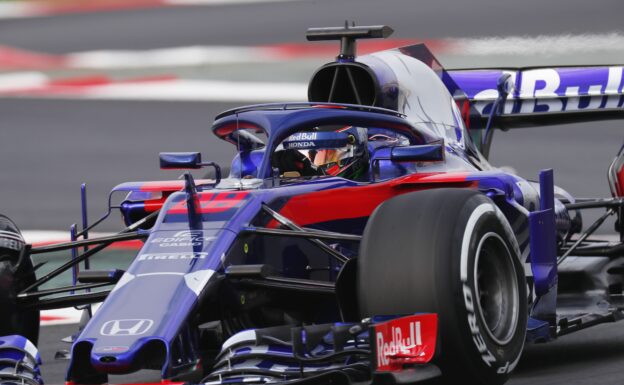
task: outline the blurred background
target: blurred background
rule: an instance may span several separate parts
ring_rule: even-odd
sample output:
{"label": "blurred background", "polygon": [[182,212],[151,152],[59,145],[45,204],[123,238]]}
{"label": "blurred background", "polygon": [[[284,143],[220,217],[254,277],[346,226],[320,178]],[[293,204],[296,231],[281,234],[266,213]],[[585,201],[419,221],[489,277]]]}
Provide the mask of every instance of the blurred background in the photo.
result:
{"label": "blurred background", "polygon": [[[622,0],[498,0],[435,0],[78,0],[0,1],[0,211],[14,219],[31,242],[65,238],[70,224],[80,221],[80,183],[87,182],[89,211],[92,219],[105,211],[109,191],[117,184],[128,181],[175,179],[179,173],[158,170],[159,151],[201,151],[204,158],[229,167],[233,146],[218,142],[209,129],[217,112],[244,104],[306,100],[307,81],[318,66],[334,59],[338,45],[305,42],[306,28],[343,25],[346,19],[361,25],[387,24],[396,31],[387,41],[360,42],[358,54],[424,41],[447,68],[588,64],[624,64],[624,34],[622,30]],[[539,169],[554,167],[556,183],[580,197],[609,196],[606,170],[624,140],[624,122],[609,121],[593,123],[495,132],[491,158],[493,165],[509,167],[525,178],[536,178]],[[602,334],[584,334],[530,351],[513,383],[621,383],[621,360],[624,355],[624,333],[613,327]],[[62,383],[64,363],[51,358],[60,347],[58,339],[69,334],[69,329],[48,329],[42,335],[47,383]],[[121,227],[121,221],[114,218],[100,229],[111,232]],[[129,260],[133,252],[108,256]],[[582,382],[592,370],[591,382]]]}

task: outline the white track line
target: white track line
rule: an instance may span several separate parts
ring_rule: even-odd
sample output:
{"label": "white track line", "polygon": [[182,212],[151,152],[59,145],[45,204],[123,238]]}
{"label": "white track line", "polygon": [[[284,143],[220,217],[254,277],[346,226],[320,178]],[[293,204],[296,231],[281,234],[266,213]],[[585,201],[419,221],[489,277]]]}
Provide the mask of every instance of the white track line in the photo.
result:
{"label": "white track line", "polygon": [[131,68],[142,68],[207,65],[214,64],[267,62],[279,60],[266,49],[254,47],[218,46],[190,46],[140,51],[106,50],[75,53],[66,55],[66,66],[76,68],[108,69]]}
{"label": "white track line", "polygon": [[45,74],[37,72],[19,72],[0,75],[0,92],[13,91],[23,89],[30,89],[44,86],[48,83],[49,79]]}
{"label": "white track line", "polygon": [[94,87],[90,87],[78,95],[86,99],[147,100],[209,101],[232,102],[275,101],[277,102],[305,100],[307,93],[307,85],[298,83],[233,82],[225,81],[197,80],[178,80],[174,81],[161,81],[125,84],[113,84]]}
{"label": "white track line", "polygon": [[306,100],[307,94],[307,83],[241,82],[210,80],[163,79],[119,82],[112,81],[105,84],[92,84],[62,85],[49,79],[44,74],[27,72],[8,75],[0,75],[0,97],[27,97],[73,99],[120,100],[206,101],[237,102],[273,101],[277,102]]}
{"label": "white track line", "polygon": [[0,3],[0,19],[7,19],[29,17],[36,16],[38,12],[38,7],[31,3],[12,1],[8,2],[4,2]]}
{"label": "white track line", "polygon": [[448,39],[455,47],[452,53],[478,56],[497,55],[546,55],[550,56],[557,55],[580,54],[595,52],[624,52],[624,35],[617,32],[612,33],[572,35],[573,34],[555,35],[521,36],[470,38]]}

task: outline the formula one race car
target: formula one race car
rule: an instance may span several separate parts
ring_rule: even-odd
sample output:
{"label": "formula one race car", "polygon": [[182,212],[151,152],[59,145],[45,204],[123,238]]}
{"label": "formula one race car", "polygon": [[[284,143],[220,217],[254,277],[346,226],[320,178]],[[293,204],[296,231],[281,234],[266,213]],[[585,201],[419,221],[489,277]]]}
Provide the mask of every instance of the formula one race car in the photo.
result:
{"label": "formula one race car", "polygon": [[[103,384],[111,374],[124,374],[146,369],[159,370],[162,380],[210,384],[382,384],[411,383],[433,378],[465,384],[503,384],[519,361],[525,343],[546,342],[593,325],[618,320],[624,315],[624,146],[608,171],[613,198],[578,200],[554,185],[552,170],[541,171],[538,184],[492,167],[486,160],[494,129],[624,117],[623,67],[536,68],[445,71],[423,44],[355,57],[356,38],[386,38],[392,31],[389,27],[346,27],[309,29],[308,40],[341,40],[341,51],[336,61],[319,68],[310,81],[308,103],[267,104],[238,108],[218,115],[212,129],[215,135],[237,148],[227,179],[217,164],[202,162],[199,153],[160,153],[161,169],[214,168],[214,179],[194,180],[188,171],[180,181],[123,183],[112,190],[124,197],[118,205],[111,197],[107,214],[89,227],[83,198],[83,230],[72,230],[73,242],[39,247],[25,244],[16,226],[6,217],[0,218],[0,335],[21,335],[37,343],[39,310],[104,302],[94,314],[90,314],[73,340],[67,374],[67,384]],[[42,289],[42,284],[88,260],[112,243],[132,239],[145,242],[127,271],[81,269],[73,286]],[[5,357],[0,349],[0,376],[39,384],[35,353]],[[53,272],[37,277],[30,255],[72,249],[75,256]],[[120,210],[127,227],[115,236],[89,238],[88,233],[114,210]],[[591,234],[610,216],[615,216],[618,242],[592,239]],[[579,210],[603,207],[606,213],[584,231]]]}

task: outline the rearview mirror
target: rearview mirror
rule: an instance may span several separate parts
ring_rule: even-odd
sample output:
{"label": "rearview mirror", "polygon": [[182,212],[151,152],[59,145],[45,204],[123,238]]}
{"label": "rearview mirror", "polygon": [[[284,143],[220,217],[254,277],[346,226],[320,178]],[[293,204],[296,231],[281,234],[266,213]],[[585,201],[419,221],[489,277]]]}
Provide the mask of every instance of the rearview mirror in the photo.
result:
{"label": "rearview mirror", "polygon": [[165,153],[159,153],[160,167],[162,169],[199,169],[206,166],[214,167],[215,171],[215,185],[221,181],[221,168],[216,162],[202,162],[200,152],[173,152]]}
{"label": "rearview mirror", "polygon": [[198,152],[164,152],[159,154],[160,164],[160,169],[197,169],[201,168],[202,164],[201,159],[201,154]]}
{"label": "rearview mirror", "polygon": [[395,162],[427,162],[444,161],[444,145],[441,143],[434,143],[436,144],[416,145],[412,146],[394,147],[391,152],[390,159]]}

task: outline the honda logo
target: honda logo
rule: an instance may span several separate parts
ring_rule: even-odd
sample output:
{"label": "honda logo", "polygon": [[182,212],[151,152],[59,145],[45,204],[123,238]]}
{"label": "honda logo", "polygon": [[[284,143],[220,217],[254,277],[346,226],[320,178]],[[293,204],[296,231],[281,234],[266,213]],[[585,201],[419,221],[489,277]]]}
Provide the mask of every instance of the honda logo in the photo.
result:
{"label": "honda logo", "polygon": [[113,320],[105,322],[101,327],[100,334],[106,336],[133,336],[145,334],[152,326],[154,322],[153,320],[145,319],[126,319],[122,320]]}

